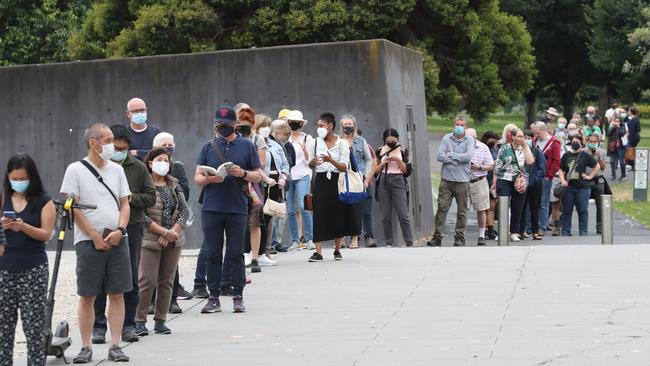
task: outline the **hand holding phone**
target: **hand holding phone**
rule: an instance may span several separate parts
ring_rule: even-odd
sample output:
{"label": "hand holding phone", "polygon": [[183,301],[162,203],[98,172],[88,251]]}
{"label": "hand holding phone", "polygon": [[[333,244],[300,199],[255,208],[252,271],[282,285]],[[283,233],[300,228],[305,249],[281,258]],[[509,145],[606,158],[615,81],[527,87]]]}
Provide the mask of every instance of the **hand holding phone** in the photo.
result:
{"label": "hand holding phone", "polygon": [[6,219],[16,220],[17,217],[15,211],[4,211],[3,213],[3,217],[8,218]]}

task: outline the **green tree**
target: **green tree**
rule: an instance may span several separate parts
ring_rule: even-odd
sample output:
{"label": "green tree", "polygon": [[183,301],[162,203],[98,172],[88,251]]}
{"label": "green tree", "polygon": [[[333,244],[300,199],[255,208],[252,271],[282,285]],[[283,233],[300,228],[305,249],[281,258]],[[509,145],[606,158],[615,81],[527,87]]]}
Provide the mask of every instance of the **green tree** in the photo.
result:
{"label": "green tree", "polygon": [[641,72],[645,72],[649,66],[650,68],[650,6],[646,6],[642,11],[642,18],[644,21],[644,25],[637,28],[628,35],[629,43],[637,52],[641,58],[639,62],[633,64],[631,60],[626,60],[626,71]]}
{"label": "green tree", "polygon": [[41,1],[0,1],[0,65],[42,63],[63,61],[67,60],[66,44],[71,32],[91,0],[76,0],[64,2],[53,0],[45,0]]}

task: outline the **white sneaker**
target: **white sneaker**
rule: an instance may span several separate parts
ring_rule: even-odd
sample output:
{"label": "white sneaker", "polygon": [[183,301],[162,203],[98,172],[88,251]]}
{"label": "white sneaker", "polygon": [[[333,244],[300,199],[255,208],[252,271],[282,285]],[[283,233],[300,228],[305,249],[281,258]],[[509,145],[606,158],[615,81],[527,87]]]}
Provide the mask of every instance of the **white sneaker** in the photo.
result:
{"label": "white sneaker", "polygon": [[309,240],[307,244],[307,249],[310,250],[315,250],[316,248],[316,247],[312,240]]}
{"label": "white sneaker", "polygon": [[250,253],[244,253],[245,265],[247,267],[251,266],[252,261],[251,258]]}
{"label": "white sneaker", "polygon": [[300,243],[298,242],[293,242],[291,246],[287,249],[290,251],[300,250]]}
{"label": "white sneaker", "polygon": [[510,241],[517,242],[521,241],[520,240],[519,236],[516,234],[511,234],[510,239]]}
{"label": "white sneaker", "polygon": [[273,266],[277,265],[277,261],[275,261],[270,258],[266,255],[262,255],[258,258],[258,262],[260,266]]}

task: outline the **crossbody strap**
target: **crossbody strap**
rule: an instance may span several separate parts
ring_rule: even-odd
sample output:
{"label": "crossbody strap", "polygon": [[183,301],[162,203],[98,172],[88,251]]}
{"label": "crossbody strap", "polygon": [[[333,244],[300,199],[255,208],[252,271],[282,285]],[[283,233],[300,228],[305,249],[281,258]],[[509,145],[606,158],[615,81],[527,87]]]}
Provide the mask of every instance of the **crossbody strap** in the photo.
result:
{"label": "crossbody strap", "polygon": [[97,179],[109,192],[113,198],[117,205],[118,209],[119,210],[121,209],[119,201],[117,197],[104,181],[102,177],[99,173],[91,164],[86,161],[82,159],[80,161]]}
{"label": "crossbody strap", "polygon": [[[316,170],[316,166],[315,165],[312,169],[312,174],[310,184],[310,193],[313,195],[315,183]],[[314,145],[315,143],[314,150],[314,157],[316,157],[317,149],[317,143],[318,139],[314,139]],[[306,136],[305,139],[306,141]]]}
{"label": "crossbody strap", "polygon": [[214,141],[211,141],[210,144],[213,150],[217,155],[221,161],[222,164],[227,162],[227,160],[226,160],[223,152],[222,151]]}

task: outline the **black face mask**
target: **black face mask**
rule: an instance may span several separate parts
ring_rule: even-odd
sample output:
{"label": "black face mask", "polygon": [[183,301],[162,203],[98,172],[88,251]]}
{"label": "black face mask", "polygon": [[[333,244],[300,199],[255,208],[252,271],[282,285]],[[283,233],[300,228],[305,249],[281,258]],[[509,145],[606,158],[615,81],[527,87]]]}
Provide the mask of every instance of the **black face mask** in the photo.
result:
{"label": "black face mask", "polygon": [[572,142],[571,145],[572,149],[575,150],[579,150],[581,147],[581,143],[579,142]]}
{"label": "black face mask", "polygon": [[393,149],[398,146],[396,145],[399,143],[395,142],[390,142],[388,143],[385,144],[390,148]]}
{"label": "black face mask", "polygon": [[292,131],[295,131],[301,128],[301,123],[296,121],[293,121],[289,123],[289,126]]}
{"label": "black face mask", "polygon": [[487,145],[489,148],[493,148],[495,145],[495,144],[493,141],[492,143],[488,143]]}
{"label": "black face mask", "polygon": [[240,133],[242,136],[246,136],[245,137],[250,135],[252,130],[251,131],[251,126],[245,125],[240,125],[236,127],[236,131]]}
{"label": "black face mask", "polygon": [[342,128],[343,132],[347,135],[349,135],[353,134],[354,130],[354,127],[348,126]]}
{"label": "black face mask", "polygon": [[226,138],[232,135],[235,131],[234,127],[225,125],[221,125],[223,126],[219,126],[216,128],[216,132],[222,137]]}
{"label": "black face mask", "polygon": [[168,147],[165,147],[165,149],[170,156],[173,154],[174,148],[175,147],[171,147],[172,146]]}

